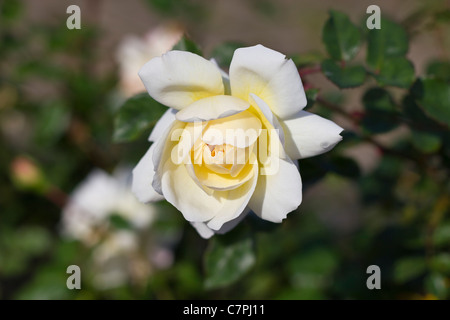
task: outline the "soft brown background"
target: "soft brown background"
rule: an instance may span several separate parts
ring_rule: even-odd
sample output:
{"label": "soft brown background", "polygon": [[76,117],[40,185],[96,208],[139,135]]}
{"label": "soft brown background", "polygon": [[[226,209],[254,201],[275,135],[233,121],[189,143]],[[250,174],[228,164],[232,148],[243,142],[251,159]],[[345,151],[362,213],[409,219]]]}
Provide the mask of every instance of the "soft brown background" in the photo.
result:
{"label": "soft brown background", "polygon": [[[149,30],[166,21],[178,20],[183,24],[192,38],[201,45],[205,52],[209,53],[214,46],[226,40],[240,41],[250,45],[260,43],[287,54],[296,52],[325,51],[321,42],[321,31],[329,9],[340,10],[349,14],[353,22],[365,25],[366,10],[369,5],[376,4],[381,8],[382,15],[398,21],[403,20],[426,4],[437,2],[445,2],[450,6],[450,1],[430,0],[369,0],[280,0],[276,1],[262,0],[200,0],[191,2],[200,4],[205,12],[202,19],[191,18],[179,11],[175,16],[163,15],[143,0],[69,0],[26,0],[28,15],[23,24],[30,27],[34,24],[46,23],[51,24],[59,24],[63,27],[68,16],[65,9],[71,4],[80,5],[82,16],[82,24],[96,24],[101,27],[103,34],[100,49],[104,57],[103,62],[108,64],[114,61],[114,51],[121,38],[128,34],[143,35]],[[448,55],[448,51],[442,49],[443,44],[448,48],[449,36],[423,33],[412,41],[409,56],[418,71],[422,70],[425,62],[434,57]]]}

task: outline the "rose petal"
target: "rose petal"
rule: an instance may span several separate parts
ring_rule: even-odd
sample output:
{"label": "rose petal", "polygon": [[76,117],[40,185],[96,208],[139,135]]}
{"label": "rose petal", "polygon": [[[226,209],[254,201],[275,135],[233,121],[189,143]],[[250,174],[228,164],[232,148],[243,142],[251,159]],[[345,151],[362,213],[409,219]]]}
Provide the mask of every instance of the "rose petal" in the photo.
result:
{"label": "rose petal", "polygon": [[185,165],[176,165],[170,161],[165,162],[162,178],[162,190],[165,198],[181,212],[186,220],[193,222],[207,222],[208,227],[215,230],[219,230],[223,224],[238,217],[243,211],[253,193],[257,180],[256,174],[259,166],[254,167],[255,173],[252,179],[236,189],[224,191],[215,191],[210,195],[205,192],[192,178],[189,174]]}
{"label": "rose petal", "polygon": [[163,104],[172,108],[179,110],[187,106],[196,101],[206,97],[224,94],[224,87],[221,74],[217,67],[211,62],[193,53],[182,51],[171,51],[159,57],[154,58],[145,64],[138,73],[151,97]]}
{"label": "rose petal", "polygon": [[283,128],[281,126],[277,118],[272,112],[268,105],[259,97],[255,94],[251,93],[249,97],[249,100],[252,105],[259,108],[263,115],[265,117],[278,133],[281,142],[283,145],[285,140]]}
{"label": "rose petal", "polygon": [[253,164],[249,163],[234,177],[229,174],[219,174],[211,170],[204,166],[200,165],[193,165],[194,171],[197,178],[200,183],[205,186],[214,190],[229,190],[234,189],[242,185],[246,182],[253,178],[254,174],[253,166],[257,166],[257,163]]}
{"label": "rose petal", "polygon": [[206,143],[212,145],[230,144],[239,148],[245,148],[253,144],[259,136],[261,129],[261,122],[255,115],[250,112],[245,110],[232,116],[215,120],[209,121],[206,128],[203,133],[202,140]]}
{"label": "rose petal", "polygon": [[243,99],[248,99],[250,93],[255,94],[267,103],[270,107],[273,113],[282,118],[288,117],[296,113],[306,106],[307,102],[306,97],[300,77],[296,67],[291,59],[287,60],[283,54],[260,45],[251,47],[236,49],[230,67],[230,78],[231,92],[233,96]]}
{"label": "rose petal", "polygon": [[155,171],[152,184],[153,188],[159,193],[162,194],[161,183],[162,172],[164,163],[167,159],[171,160],[171,155],[172,149],[180,142],[173,136],[177,132],[181,133],[186,125],[186,123],[175,120],[162,134],[158,140],[154,143],[155,147],[152,158]]}
{"label": "rose petal", "polygon": [[226,191],[216,191],[217,196],[220,196],[225,198],[224,206],[207,224],[208,227],[214,230],[219,230],[227,223],[235,219],[241,215],[247,206],[254,192],[259,178],[257,174],[258,172],[258,165],[253,166],[254,174],[252,178],[241,186],[235,189],[230,190]]}
{"label": "rose petal", "polygon": [[300,175],[298,169],[289,158],[285,159],[278,158],[278,161],[271,161],[272,171],[266,168],[269,175],[259,175],[258,184],[248,205],[255,213],[263,219],[273,222],[280,222],[292,211],[298,208],[302,200],[302,184]]}
{"label": "rose petal", "polygon": [[133,170],[132,187],[132,191],[141,202],[159,201],[165,198],[158,193],[157,193],[152,186],[152,183],[155,172],[152,157],[153,159],[153,153],[155,149],[155,144],[152,145]]}
{"label": "rose petal", "polygon": [[218,230],[213,230],[208,227],[206,223],[202,222],[191,222],[192,225],[203,238],[207,239],[211,238],[214,234],[224,234],[236,227],[247,215],[250,211],[250,209],[246,208],[238,217],[226,223]]}
{"label": "rose petal", "polygon": [[223,95],[217,95],[219,96],[208,97],[197,101],[179,111],[176,115],[176,119],[184,122],[207,121],[231,116],[249,108],[250,104],[246,101],[235,97]]}
{"label": "rose petal", "polygon": [[158,140],[162,135],[167,128],[171,126],[171,125],[176,119],[175,115],[177,112],[177,110],[170,108],[169,108],[158,121],[155,125],[148,139],[149,141],[154,142]]}
{"label": "rose petal", "polygon": [[285,120],[281,122],[285,132],[285,150],[292,159],[300,159],[315,156],[331,150],[343,137],[339,135],[344,129],[331,121],[311,113],[304,111],[300,111],[291,119]]}
{"label": "rose petal", "polygon": [[210,60],[219,70],[222,76],[222,80],[224,85],[224,91],[225,95],[229,95],[231,94],[230,83],[229,75],[225,71],[221,69],[217,62],[214,58],[211,58]]}
{"label": "rose petal", "polygon": [[207,226],[205,223],[201,222],[191,222],[192,226],[195,228],[202,238],[207,239],[211,238],[214,234],[215,234],[213,230],[208,227]]}

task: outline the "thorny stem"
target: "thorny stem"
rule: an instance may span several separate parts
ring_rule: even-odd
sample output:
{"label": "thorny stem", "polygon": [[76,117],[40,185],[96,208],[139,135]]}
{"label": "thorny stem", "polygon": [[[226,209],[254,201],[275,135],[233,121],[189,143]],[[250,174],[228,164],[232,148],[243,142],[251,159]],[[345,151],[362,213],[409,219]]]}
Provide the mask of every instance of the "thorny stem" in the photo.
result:
{"label": "thorny stem", "polygon": [[312,74],[316,73],[321,72],[321,66],[319,65],[310,67],[302,68],[298,70],[301,77],[311,74]]}

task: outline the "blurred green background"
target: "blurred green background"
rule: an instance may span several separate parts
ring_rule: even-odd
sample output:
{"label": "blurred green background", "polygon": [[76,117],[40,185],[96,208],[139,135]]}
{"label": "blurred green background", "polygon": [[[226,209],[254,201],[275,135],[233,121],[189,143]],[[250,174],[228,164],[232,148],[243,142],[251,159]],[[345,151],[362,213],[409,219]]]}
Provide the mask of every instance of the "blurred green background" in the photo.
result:
{"label": "blurred green background", "polygon": [[[450,295],[450,187],[449,180],[450,136],[450,10],[448,1],[377,0],[383,18],[381,34],[366,29],[368,2],[356,0],[335,1],[203,0],[132,0],[38,1],[0,0],[0,292],[1,299],[448,299]],[[299,161],[304,196],[302,205],[278,226],[249,215],[233,232],[204,241],[175,208],[164,202],[148,205],[139,204],[129,190],[129,172],[149,147],[147,139],[159,110],[139,111],[149,98],[140,96],[122,106],[129,97],[144,90],[136,73],[145,62],[177,45],[177,49],[201,51],[206,58],[214,57],[226,71],[234,48],[259,43],[288,55],[297,64],[310,100],[307,109],[333,120],[345,129],[343,141],[328,154]],[[336,38],[356,31],[357,55],[345,59],[331,46]],[[67,266],[78,265],[81,269],[81,291],[66,288]],[[66,8],[74,3],[81,8],[81,29],[68,30]],[[381,290],[369,290],[366,285],[370,264],[381,268]]]}

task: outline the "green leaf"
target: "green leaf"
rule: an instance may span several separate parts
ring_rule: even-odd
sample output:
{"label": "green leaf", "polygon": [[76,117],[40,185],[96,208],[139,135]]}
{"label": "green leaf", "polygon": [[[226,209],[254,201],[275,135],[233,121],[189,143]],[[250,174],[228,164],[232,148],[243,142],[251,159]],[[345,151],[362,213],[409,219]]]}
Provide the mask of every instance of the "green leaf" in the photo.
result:
{"label": "green leaf", "polygon": [[325,247],[316,247],[293,257],[287,264],[288,272],[290,276],[290,282],[295,290],[294,292],[285,291],[277,298],[298,299],[324,299],[324,290],[330,282],[330,278],[338,266],[339,260],[339,256],[333,251]]}
{"label": "green leaf", "polygon": [[389,131],[395,128],[399,125],[397,118],[397,114],[395,110],[395,104],[389,92],[381,88],[372,88],[365,93],[362,100],[366,111],[361,123],[363,128],[370,133],[381,133]]}
{"label": "green leaf", "polygon": [[414,71],[414,67],[411,62],[407,59],[403,57],[391,57],[383,60],[378,69],[373,75],[374,77],[380,85],[393,86],[404,88],[409,88],[413,82],[415,74]]}
{"label": "green leaf", "polygon": [[305,90],[305,92],[307,100],[307,104],[304,110],[311,108],[314,104],[317,98],[318,92],[319,94],[319,89],[313,88]]}
{"label": "green leaf", "polygon": [[408,39],[406,31],[399,25],[389,20],[382,18],[381,21],[381,29],[373,29],[368,32],[367,64],[376,70],[382,68],[385,60],[392,57],[402,57],[408,52]]}
{"label": "green leaf", "polygon": [[227,69],[229,68],[235,50],[242,47],[245,47],[245,44],[238,42],[225,42],[215,47],[212,52],[212,58],[214,58],[220,67]]}
{"label": "green leaf", "polygon": [[288,267],[289,273],[294,275],[297,274],[303,275],[308,274],[317,274],[323,277],[332,273],[338,266],[338,262],[339,258],[334,251],[326,247],[317,247],[292,258],[289,262]]}
{"label": "green leaf", "polygon": [[342,176],[350,178],[355,178],[359,177],[361,173],[358,164],[352,159],[347,157],[339,156],[333,156],[330,162],[330,166],[329,170],[334,172]]}
{"label": "green leaf", "polygon": [[153,99],[146,93],[141,93],[130,98],[125,102],[123,106],[119,109],[114,122],[114,131],[113,140],[116,142],[123,142],[135,140],[137,138],[145,131],[153,127],[168,108],[164,106]]}
{"label": "green leaf", "polygon": [[450,126],[450,81],[446,81],[438,79],[430,79],[420,79],[416,81],[411,90],[418,103],[427,114],[434,119],[439,122]]}
{"label": "green leaf", "polygon": [[431,261],[431,268],[435,271],[444,274],[450,275],[450,254],[448,253],[440,253],[432,258]]}
{"label": "green leaf", "polygon": [[450,23],[450,9],[442,9],[442,10],[437,12],[434,14],[434,18],[435,22],[439,23],[448,24]]}
{"label": "green leaf", "polygon": [[21,229],[17,230],[17,236],[16,245],[15,249],[26,253],[32,255],[38,255],[44,253],[50,247],[52,240],[50,235],[48,231],[41,227],[34,227],[30,226],[28,227],[24,227]]}
{"label": "green leaf", "polygon": [[109,216],[109,221],[114,229],[122,229],[129,230],[133,228],[131,223],[124,217],[118,213],[117,214],[113,214]]}
{"label": "green leaf", "polygon": [[11,21],[18,18],[21,14],[23,10],[23,4],[21,1],[17,0],[3,0],[0,4],[0,21],[4,19],[7,20]]}
{"label": "green leaf", "polygon": [[359,86],[363,84],[365,80],[366,76],[366,72],[363,66],[341,66],[336,62],[330,59],[327,60],[323,61],[321,66],[324,73],[326,77],[340,88],[351,88]]}
{"label": "green leaf", "polygon": [[426,263],[424,257],[407,257],[399,260],[395,263],[394,268],[394,272],[393,276],[395,281],[400,284],[405,283],[416,278],[425,272]]}
{"label": "green leaf", "polygon": [[446,61],[447,62],[437,61],[432,61],[427,67],[426,73],[430,78],[434,78],[433,77],[438,79],[450,81],[450,62]]}
{"label": "green leaf", "polygon": [[323,30],[322,39],[331,58],[335,60],[343,60],[348,61],[354,58],[359,50],[361,43],[361,33],[357,26],[352,23],[346,14],[337,11],[331,10],[329,19],[326,22]]}
{"label": "green leaf", "polygon": [[300,54],[294,54],[288,57],[292,59],[297,68],[299,68],[314,64],[318,64],[324,59],[322,54],[318,53],[304,53]]}
{"label": "green leaf", "polygon": [[67,106],[59,102],[55,102],[50,104],[42,106],[39,111],[39,113],[36,118],[36,127],[34,133],[34,139],[38,146],[39,145],[47,146],[56,142],[61,136],[67,128],[69,124],[69,115]]}
{"label": "green leaf", "polygon": [[436,229],[433,234],[433,244],[436,246],[449,246],[450,242],[450,223],[446,223],[446,224],[439,225]]}
{"label": "green leaf", "polygon": [[442,144],[440,137],[432,133],[425,132],[419,131],[413,131],[412,134],[412,143],[415,148],[420,151],[427,154],[429,153],[433,153],[437,151],[438,151]]}
{"label": "green leaf", "polygon": [[202,52],[201,50],[194,41],[185,36],[184,35],[172,49],[173,50],[187,51],[198,55],[202,56]]}
{"label": "green leaf", "polygon": [[384,89],[380,88],[370,88],[364,95],[362,101],[366,111],[378,111],[395,112],[395,104],[389,92]]}
{"label": "green leaf", "polygon": [[427,131],[435,131],[440,130],[435,120],[432,119],[426,115],[422,108],[418,105],[415,99],[411,93],[403,98],[402,104],[403,110],[403,114],[406,115],[413,128],[417,127],[421,129],[425,129]]}
{"label": "green leaf", "polygon": [[223,287],[236,281],[251,269],[256,260],[254,249],[254,243],[248,232],[243,233],[236,229],[231,232],[223,236],[217,235],[211,240],[204,257],[206,276],[205,283],[205,287],[209,289]]}
{"label": "green leaf", "polygon": [[445,278],[441,275],[437,273],[431,273],[425,280],[425,287],[428,293],[432,294],[438,298],[441,299],[446,299],[448,294]]}

